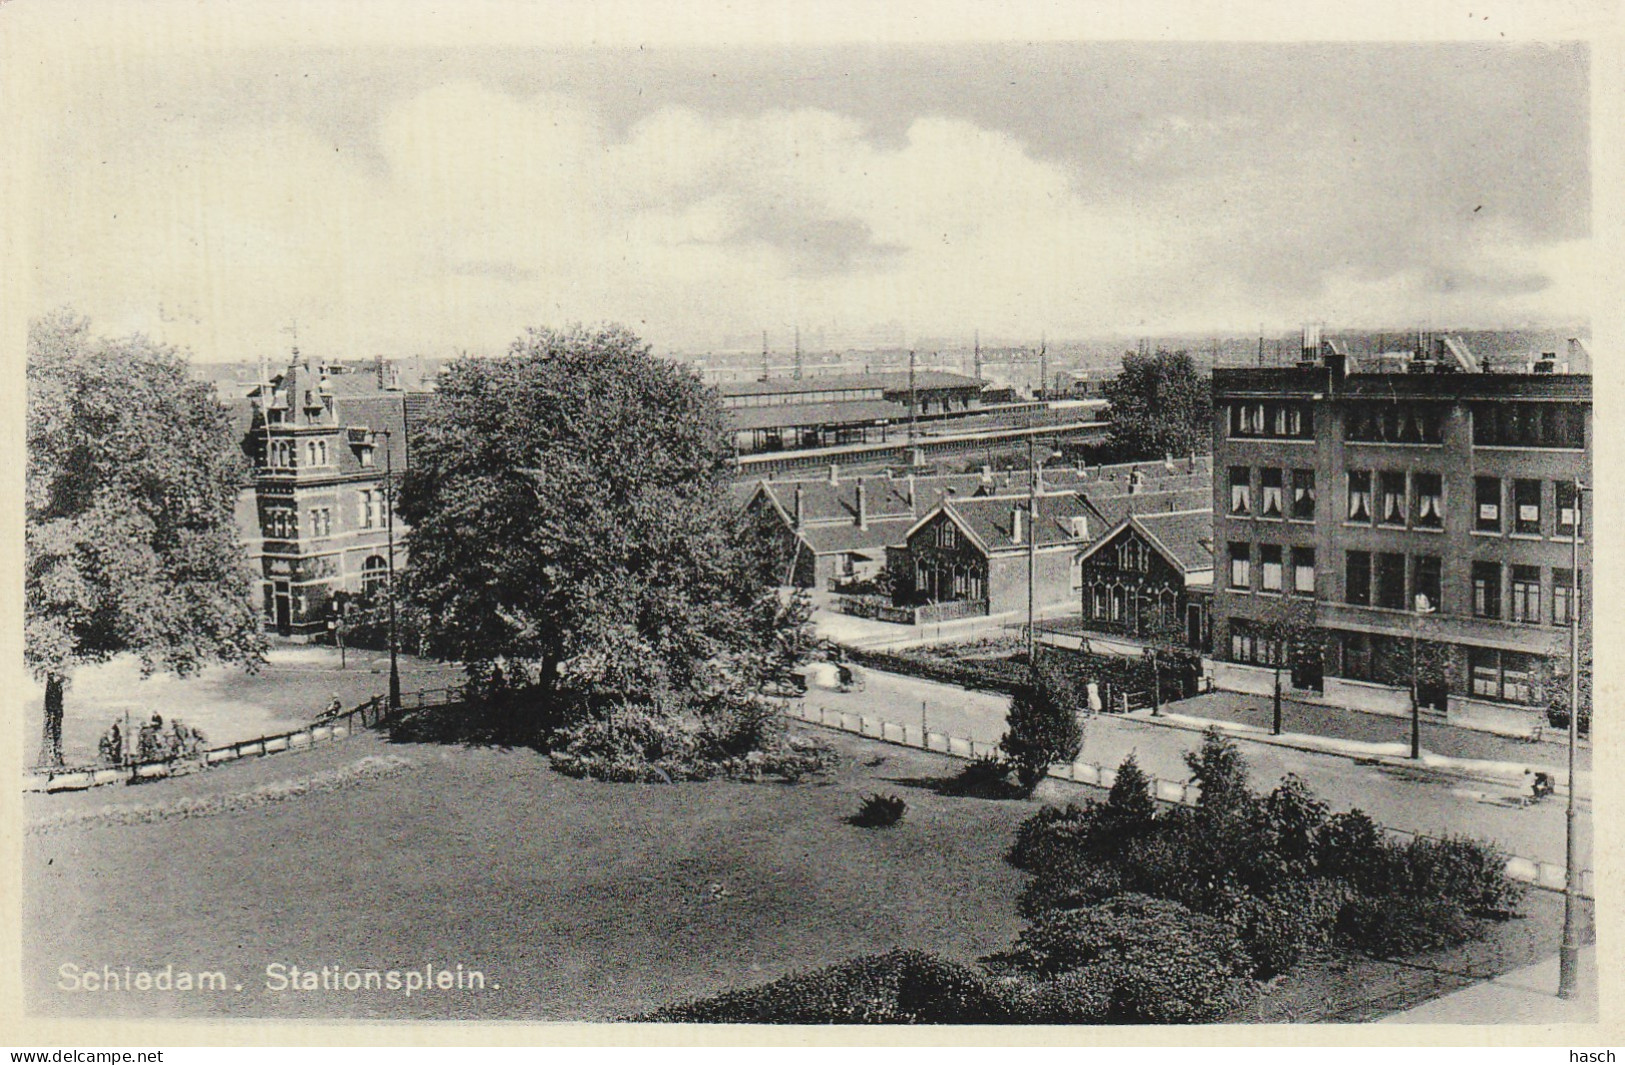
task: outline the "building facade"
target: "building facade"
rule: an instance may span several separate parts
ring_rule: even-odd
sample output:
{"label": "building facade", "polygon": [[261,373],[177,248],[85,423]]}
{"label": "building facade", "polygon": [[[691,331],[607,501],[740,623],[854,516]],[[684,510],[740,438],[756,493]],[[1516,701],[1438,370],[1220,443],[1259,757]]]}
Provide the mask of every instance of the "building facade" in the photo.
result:
{"label": "building facade", "polygon": [[1199,652],[1210,649],[1210,592],[1213,576],[1212,511],[1200,510],[1132,515],[1082,552],[1080,614],[1087,630],[1163,643],[1181,644]]}
{"label": "building facade", "polygon": [[[1421,703],[1449,713],[1472,701],[1531,707],[1542,701],[1537,678],[1569,649],[1577,484],[1590,485],[1592,432],[1590,377],[1581,375],[1439,372],[1347,373],[1345,359],[1326,344],[1321,362],[1280,369],[1214,370],[1215,656],[1231,663],[1268,666],[1280,652],[1282,624],[1295,631],[1293,653],[1319,659],[1292,663],[1300,683],[1323,689],[1328,702],[1409,709],[1413,671]],[[1590,536],[1580,536],[1580,602],[1590,607]]]}
{"label": "building facade", "polygon": [[[393,468],[397,478],[409,467],[411,434],[424,415],[429,395],[384,388],[374,375],[329,372],[299,359],[297,353],[287,371],[251,391],[246,407],[243,446],[254,472],[239,501],[239,521],[251,565],[259,579],[266,629],[290,637],[309,637],[325,631],[339,593],[358,599],[378,593],[389,579],[389,495],[384,472]],[[405,561],[403,524],[394,523],[394,561],[397,571]]]}

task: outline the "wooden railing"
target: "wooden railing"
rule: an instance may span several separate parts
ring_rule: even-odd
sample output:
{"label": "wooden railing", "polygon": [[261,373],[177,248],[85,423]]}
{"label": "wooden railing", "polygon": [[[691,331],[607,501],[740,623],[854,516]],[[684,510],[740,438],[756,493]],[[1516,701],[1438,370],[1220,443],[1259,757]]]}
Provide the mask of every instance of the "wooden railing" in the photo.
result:
{"label": "wooden railing", "polygon": [[463,688],[451,686],[402,693],[399,710],[390,709],[387,695],[374,696],[355,707],[296,729],[239,741],[196,752],[110,765],[102,764],[67,767],[39,767],[25,773],[24,790],[48,792],[79,790],[106,784],[157,779],[204,767],[291,750],[298,750],[348,737],[366,729],[377,727],[399,713],[453,704],[463,699]]}

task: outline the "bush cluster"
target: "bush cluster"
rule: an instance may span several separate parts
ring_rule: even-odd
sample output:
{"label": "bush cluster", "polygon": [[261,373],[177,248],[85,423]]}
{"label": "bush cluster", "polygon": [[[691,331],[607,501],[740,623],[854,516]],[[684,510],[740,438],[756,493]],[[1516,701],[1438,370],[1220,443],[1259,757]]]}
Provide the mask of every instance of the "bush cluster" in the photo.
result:
{"label": "bush cluster", "polygon": [[[1202,793],[1198,806],[1155,809],[1147,778],[1129,758],[1105,801],[1044,808],[1022,825],[1008,860],[1035,875],[1021,897],[1022,914],[1034,924],[1013,956],[1023,968],[1048,972],[1063,958],[1067,967],[1088,964],[1079,956],[1042,948],[1044,936],[1083,919],[1063,915],[1093,913],[1127,898],[1151,898],[1220,924],[1246,950],[1252,976],[1267,979],[1336,944],[1384,955],[1404,954],[1461,943],[1482,934],[1485,921],[1513,915],[1525,889],[1504,874],[1504,856],[1494,846],[1466,838],[1394,840],[1361,811],[1332,815],[1299,778],[1288,777],[1270,793],[1258,796],[1248,785],[1245,763],[1233,743],[1212,731],[1186,760]],[[1224,957],[1212,925],[1179,918],[1184,934]]]}
{"label": "bush cluster", "polygon": [[771,776],[791,781],[826,772],[837,761],[834,751],[820,740],[790,734],[778,709],[764,700],[742,699],[712,706],[696,718],[648,708],[626,707],[606,711],[559,730],[552,739],[550,759],[554,768],[567,775],[608,781],[658,783],[712,779],[759,780]]}
{"label": "bush cluster", "polygon": [[863,957],[809,972],[790,975],[764,985],[661,1009],[638,1019],[656,1022],[796,1024],[927,1024],[998,1023],[1010,1020],[1003,993],[991,978],[977,969],[917,951],[901,950],[882,955]]}
{"label": "bush cluster", "polygon": [[863,798],[857,813],[852,817],[852,823],[861,827],[888,827],[899,823],[907,812],[907,801],[896,795],[883,795],[876,793]]}

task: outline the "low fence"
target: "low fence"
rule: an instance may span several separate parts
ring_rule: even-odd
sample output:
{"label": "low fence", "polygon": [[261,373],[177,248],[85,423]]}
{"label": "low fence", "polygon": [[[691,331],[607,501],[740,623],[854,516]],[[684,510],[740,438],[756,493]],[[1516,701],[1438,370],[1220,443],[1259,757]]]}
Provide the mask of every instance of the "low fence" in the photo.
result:
{"label": "low fence", "polygon": [[[921,726],[900,724],[865,715],[808,706],[801,700],[788,700],[783,709],[791,719],[890,743],[967,759],[996,755],[998,744],[953,736]],[[1507,877],[1541,889],[1562,892],[1565,886],[1566,871],[1562,864],[1509,854],[1505,869]],[[1116,783],[1117,769],[1083,761],[1050,766],[1048,777],[1107,790]],[[1154,799],[1168,804],[1195,805],[1200,797],[1200,788],[1191,782],[1148,777]],[[1579,870],[1579,893],[1587,899],[1594,898],[1594,876],[1591,869]],[[1430,835],[1388,827],[1389,834],[1405,839],[1438,839]]]}
{"label": "low fence", "polygon": [[23,790],[38,792],[77,791],[108,784],[141,782],[185,773],[251,757],[257,757],[290,750],[302,750],[339,740],[383,723],[394,714],[454,703],[464,696],[460,686],[403,692],[399,710],[390,709],[387,696],[378,695],[351,709],[294,730],[238,741],[190,754],[180,754],[160,759],[62,768],[38,768],[25,772]]}
{"label": "low fence", "polygon": [[850,595],[837,595],[832,602],[837,612],[849,616],[900,624],[911,625],[915,624],[915,614],[912,608],[894,606],[889,603],[866,597]]}

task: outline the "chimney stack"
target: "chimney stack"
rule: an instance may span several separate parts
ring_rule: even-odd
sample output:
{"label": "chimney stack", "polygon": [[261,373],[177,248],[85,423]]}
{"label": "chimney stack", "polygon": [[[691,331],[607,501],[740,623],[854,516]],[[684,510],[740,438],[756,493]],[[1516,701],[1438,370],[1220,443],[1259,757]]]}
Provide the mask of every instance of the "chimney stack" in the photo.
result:
{"label": "chimney stack", "polygon": [[804,525],[804,514],[803,491],[801,484],[797,484],[794,493],[794,527],[798,532],[802,530]]}
{"label": "chimney stack", "polygon": [[839,484],[839,471],[838,464],[832,463],[829,468],[829,484],[834,485]]}
{"label": "chimney stack", "polygon": [[866,492],[863,478],[859,477],[856,483],[856,524],[859,529],[868,529],[866,502]]}
{"label": "chimney stack", "polygon": [[1024,542],[1024,525],[1025,513],[1019,505],[1012,508],[1012,529],[1011,536],[1013,544],[1020,544]]}
{"label": "chimney stack", "polygon": [[993,478],[991,466],[984,463],[981,467],[981,479],[984,484],[993,484]]}

